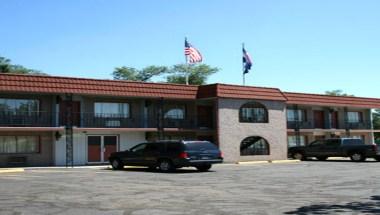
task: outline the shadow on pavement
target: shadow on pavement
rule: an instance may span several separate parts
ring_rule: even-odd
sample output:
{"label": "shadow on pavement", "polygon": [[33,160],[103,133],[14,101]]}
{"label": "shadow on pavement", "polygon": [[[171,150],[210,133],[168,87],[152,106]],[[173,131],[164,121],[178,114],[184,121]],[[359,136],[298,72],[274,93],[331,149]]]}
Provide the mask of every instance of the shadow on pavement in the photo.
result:
{"label": "shadow on pavement", "polygon": [[286,212],[283,214],[294,214],[298,215],[317,214],[337,214],[347,212],[345,213],[373,214],[380,214],[380,196],[372,196],[369,201],[359,202],[351,202],[344,204],[324,204],[324,203],[305,206],[299,208],[293,211]]}
{"label": "shadow on pavement", "polygon": [[[145,172],[154,173],[171,174],[177,174],[200,173],[208,173],[206,172],[201,172],[195,169],[176,169],[175,171],[169,172],[160,172],[158,169],[154,170],[148,168],[140,167],[128,167],[121,170],[114,170],[111,168],[104,168],[103,170],[129,172]],[[215,172],[211,170],[210,170],[207,172]]]}

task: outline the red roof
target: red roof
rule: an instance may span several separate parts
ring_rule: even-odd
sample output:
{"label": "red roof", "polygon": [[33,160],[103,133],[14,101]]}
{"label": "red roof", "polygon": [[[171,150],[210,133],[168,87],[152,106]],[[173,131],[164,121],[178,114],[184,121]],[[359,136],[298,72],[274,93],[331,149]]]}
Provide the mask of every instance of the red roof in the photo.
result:
{"label": "red roof", "polygon": [[185,99],[195,99],[197,95],[198,87],[199,86],[189,85],[155,83],[135,82],[131,81],[109,80],[90,79],[47,76],[22,75],[8,74],[0,74],[0,91],[19,92],[51,93],[71,93],[76,94],[99,95],[121,96],[132,97],[159,97]]}
{"label": "red roof", "polygon": [[283,92],[284,95],[287,99],[287,103],[290,104],[316,105],[325,106],[341,106],[352,107],[373,108],[380,108],[380,99],[370,98],[354,97],[338,96],[334,96],[315,94],[295,93],[287,92]]}
{"label": "red roof", "polygon": [[158,83],[152,83],[116,80],[106,80],[64,77],[33,75],[0,74],[0,92],[43,93],[67,93],[89,95],[93,95],[135,97],[147,97],[177,99],[217,98],[253,99],[266,100],[283,101],[289,104],[319,105],[324,106],[342,106],[353,107],[380,108],[380,99],[368,98],[334,96],[311,94],[283,92],[276,88],[270,88],[246,86],[223,84],[214,84],[197,86],[193,85]]}

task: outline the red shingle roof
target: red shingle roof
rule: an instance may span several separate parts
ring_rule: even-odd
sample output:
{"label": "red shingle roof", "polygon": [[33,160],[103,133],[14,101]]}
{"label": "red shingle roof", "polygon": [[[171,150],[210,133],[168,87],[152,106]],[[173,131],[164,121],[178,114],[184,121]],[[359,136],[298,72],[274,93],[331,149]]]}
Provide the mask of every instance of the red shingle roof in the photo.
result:
{"label": "red shingle roof", "polygon": [[288,104],[300,104],[309,105],[332,106],[341,106],[352,107],[373,108],[380,108],[380,99],[370,98],[354,97],[334,96],[315,94],[295,93],[287,92],[282,93],[286,96]]}
{"label": "red shingle roof", "polygon": [[77,94],[100,95],[122,96],[141,97],[159,97],[185,99],[195,99],[197,95],[198,87],[199,86],[189,85],[154,83],[150,83],[127,81],[105,80],[78,78],[57,77],[49,76],[16,75],[15,75],[13,74],[0,74],[0,91],[17,92],[53,93],[70,93]]}
{"label": "red shingle roof", "polygon": [[13,92],[48,93],[68,93],[88,95],[92,95],[136,97],[147,97],[181,99],[214,98],[258,99],[263,100],[283,101],[289,104],[301,104],[310,105],[333,106],[361,107],[370,108],[380,108],[380,99],[369,98],[351,97],[329,96],[325,95],[283,92],[276,88],[269,88],[221,84],[201,85],[203,86],[177,84],[151,83],[114,80],[105,80],[48,76],[30,75],[0,74],[0,92]]}

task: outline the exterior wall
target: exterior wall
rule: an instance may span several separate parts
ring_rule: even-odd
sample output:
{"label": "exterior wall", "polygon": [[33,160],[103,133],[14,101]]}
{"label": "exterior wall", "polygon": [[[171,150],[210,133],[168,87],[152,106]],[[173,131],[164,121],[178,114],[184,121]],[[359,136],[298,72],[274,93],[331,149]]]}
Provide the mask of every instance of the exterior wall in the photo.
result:
{"label": "exterior wall", "polygon": [[[239,123],[239,110],[242,105],[253,100],[227,99],[219,99],[218,102],[219,111],[218,115],[219,119],[218,125],[219,129],[219,145],[224,154],[226,162],[233,162],[253,160],[270,160],[287,159],[287,144],[286,121],[286,106],[284,102],[268,101],[257,101],[266,106],[268,110],[268,115],[269,123]],[[250,136],[260,136],[266,139],[270,146],[270,155],[240,156],[240,147],[241,141]]]}
{"label": "exterior wall", "polygon": [[46,166],[53,165],[53,140],[54,142],[53,132],[0,132],[0,136],[34,136],[38,135],[40,138],[40,152],[38,153],[28,153],[6,154],[0,154],[0,166],[7,166],[9,157],[26,157],[26,166]]}
{"label": "exterior wall", "polygon": [[[74,132],[74,165],[83,165],[87,164],[87,135],[117,135],[119,138],[119,143],[118,150],[120,151],[128,149],[139,143],[145,142],[145,132],[124,132],[102,131],[87,131],[83,132]],[[60,166],[64,166],[66,161],[66,138],[63,134],[59,140],[55,142],[55,165]]]}

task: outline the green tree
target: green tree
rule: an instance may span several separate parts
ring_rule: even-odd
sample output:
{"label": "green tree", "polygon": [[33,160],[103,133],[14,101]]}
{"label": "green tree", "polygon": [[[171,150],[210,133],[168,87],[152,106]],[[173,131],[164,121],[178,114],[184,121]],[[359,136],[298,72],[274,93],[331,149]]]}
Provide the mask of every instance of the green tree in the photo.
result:
{"label": "green tree", "polygon": [[178,64],[169,68],[164,66],[149,66],[144,68],[140,70],[132,67],[118,67],[114,69],[113,75],[114,79],[119,80],[144,81],[142,82],[150,81],[154,77],[166,75],[166,83],[173,83],[186,84],[186,77],[188,77],[189,84],[200,85],[206,83],[208,77],[213,74],[219,71],[219,69],[205,64],[195,65]]}
{"label": "green tree", "polygon": [[170,74],[167,78],[167,82],[169,83],[173,83],[186,84],[186,78],[188,75],[188,83],[190,84],[199,85],[206,84],[207,80],[208,77],[213,74],[219,71],[219,68],[210,66],[205,64],[193,65],[181,64],[177,64],[172,67],[169,72]]}
{"label": "green tree", "polygon": [[113,73],[113,75],[114,79],[119,80],[143,81],[146,82],[146,81],[150,81],[152,77],[158,76],[164,74],[168,72],[168,68],[163,66],[149,66],[144,68],[140,70],[130,67],[126,67],[124,66],[122,67],[117,67]]}
{"label": "green tree", "polygon": [[339,90],[325,91],[326,96],[327,95],[336,96],[353,96],[355,95],[348,94],[343,92],[342,90],[338,89]]}
{"label": "green tree", "polygon": [[[376,130],[380,130],[380,109],[375,109],[373,113],[373,128]],[[376,140],[380,142],[380,133],[375,133],[375,138],[378,139]]]}
{"label": "green tree", "polygon": [[45,75],[47,74],[43,73],[40,71],[26,68],[20,65],[11,64],[11,60],[0,56],[0,73],[7,73],[26,74],[36,74]]}

